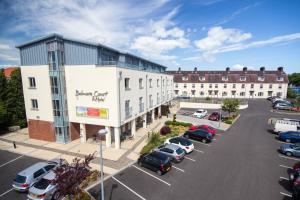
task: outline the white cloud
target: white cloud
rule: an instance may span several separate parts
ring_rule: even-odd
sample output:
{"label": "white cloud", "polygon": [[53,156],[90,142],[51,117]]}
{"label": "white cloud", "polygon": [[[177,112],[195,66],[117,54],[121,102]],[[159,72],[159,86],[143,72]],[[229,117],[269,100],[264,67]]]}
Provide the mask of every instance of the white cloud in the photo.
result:
{"label": "white cloud", "polygon": [[2,43],[0,43],[0,50],[7,50],[11,49],[10,45]]}
{"label": "white cloud", "polygon": [[255,68],[251,66],[248,66],[240,64],[236,64],[231,67],[229,68],[232,70],[237,70],[238,71],[243,70],[244,67],[247,67],[247,70],[254,70]]}

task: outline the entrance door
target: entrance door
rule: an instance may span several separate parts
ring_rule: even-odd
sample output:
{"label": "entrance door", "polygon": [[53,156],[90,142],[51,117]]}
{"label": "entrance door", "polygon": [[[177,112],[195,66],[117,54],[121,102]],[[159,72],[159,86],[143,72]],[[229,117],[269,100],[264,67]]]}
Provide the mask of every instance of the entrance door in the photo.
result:
{"label": "entrance door", "polygon": [[56,142],[60,143],[64,143],[64,140],[63,127],[55,127],[55,132]]}

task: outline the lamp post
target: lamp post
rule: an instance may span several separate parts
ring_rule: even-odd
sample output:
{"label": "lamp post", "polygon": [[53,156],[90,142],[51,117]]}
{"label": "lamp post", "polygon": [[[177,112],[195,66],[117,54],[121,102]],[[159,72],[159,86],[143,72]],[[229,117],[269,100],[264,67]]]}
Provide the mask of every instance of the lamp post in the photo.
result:
{"label": "lamp post", "polygon": [[[99,200],[104,200],[104,187],[103,183],[104,185],[103,180],[103,164],[102,149],[102,141],[101,139],[100,148],[100,164],[101,170],[100,168],[101,172],[101,199]],[[98,132],[99,137],[100,135],[100,139],[101,137],[106,135],[107,134],[107,130],[105,129],[101,129]]]}

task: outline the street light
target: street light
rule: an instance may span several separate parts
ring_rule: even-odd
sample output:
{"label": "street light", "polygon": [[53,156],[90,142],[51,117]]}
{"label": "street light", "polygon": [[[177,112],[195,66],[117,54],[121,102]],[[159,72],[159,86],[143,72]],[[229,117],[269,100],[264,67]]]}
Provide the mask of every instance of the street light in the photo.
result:
{"label": "street light", "polygon": [[[101,199],[99,200],[104,200],[104,192],[103,177],[103,164],[102,149],[102,140],[101,139],[100,147],[100,159],[101,175]],[[99,137],[100,135],[100,140],[101,138],[101,137],[106,135],[107,134],[107,130],[105,129],[100,129],[98,132]]]}

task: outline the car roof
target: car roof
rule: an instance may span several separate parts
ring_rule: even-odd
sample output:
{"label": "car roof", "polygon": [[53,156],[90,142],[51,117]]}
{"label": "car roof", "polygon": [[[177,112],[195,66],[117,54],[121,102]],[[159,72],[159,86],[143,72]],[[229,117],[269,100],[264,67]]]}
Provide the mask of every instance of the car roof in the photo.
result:
{"label": "car roof", "polygon": [[170,139],[175,139],[181,141],[185,141],[183,142],[189,141],[189,140],[183,137],[175,137]]}
{"label": "car roof", "polygon": [[50,163],[44,162],[39,162],[37,163],[36,163],[33,165],[25,169],[18,173],[18,175],[20,175],[25,176],[30,175],[35,172],[35,171],[40,169],[44,167]]}
{"label": "car roof", "polygon": [[163,147],[171,149],[176,151],[176,150],[180,148],[181,147],[176,146],[178,145],[171,144],[167,144]]}
{"label": "car roof", "polygon": [[54,180],[56,176],[56,173],[55,175],[54,171],[51,170],[50,172],[46,174],[43,178],[49,180]]}
{"label": "car roof", "polygon": [[154,151],[149,154],[147,155],[153,156],[162,160],[164,160],[168,158],[168,156],[162,153],[155,151]]}

